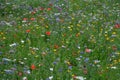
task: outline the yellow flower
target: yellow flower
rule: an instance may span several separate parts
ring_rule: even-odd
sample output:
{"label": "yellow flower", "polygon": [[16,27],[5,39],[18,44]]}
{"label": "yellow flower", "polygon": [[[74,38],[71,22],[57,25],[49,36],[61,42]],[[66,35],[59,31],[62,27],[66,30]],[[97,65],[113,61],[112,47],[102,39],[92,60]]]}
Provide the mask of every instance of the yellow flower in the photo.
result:
{"label": "yellow flower", "polygon": [[109,35],[105,34],[105,37]]}
{"label": "yellow flower", "polygon": [[52,51],[56,52],[58,50],[55,49]]}
{"label": "yellow flower", "polygon": [[112,32],[113,35],[117,34],[115,33],[117,32]]}
{"label": "yellow flower", "polygon": [[117,61],[120,62],[120,59]]}
{"label": "yellow flower", "polygon": [[33,54],[35,54],[35,52],[33,51],[30,52]]}
{"label": "yellow flower", "polygon": [[0,33],[2,35],[5,33],[1,32]]}
{"label": "yellow flower", "polygon": [[6,37],[3,37],[3,39],[6,39]]}
{"label": "yellow flower", "polygon": [[110,42],[113,42],[114,40],[115,39],[111,39]]}
{"label": "yellow flower", "polygon": [[67,70],[67,72],[72,72],[69,70]]}
{"label": "yellow flower", "polygon": [[106,40],[109,40],[109,37],[107,37]]}
{"label": "yellow flower", "polygon": [[45,27],[48,28],[47,24]]}

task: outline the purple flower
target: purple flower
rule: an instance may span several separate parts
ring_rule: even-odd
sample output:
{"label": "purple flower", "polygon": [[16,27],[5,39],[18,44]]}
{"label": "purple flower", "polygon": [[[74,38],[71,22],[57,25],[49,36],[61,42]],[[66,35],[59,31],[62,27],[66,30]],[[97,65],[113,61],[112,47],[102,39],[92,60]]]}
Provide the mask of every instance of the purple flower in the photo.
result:
{"label": "purple flower", "polygon": [[72,68],[72,66],[70,66],[67,68],[71,70]]}
{"label": "purple flower", "polygon": [[53,64],[56,65],[57,63],[58,62],[54,61]]}
{"label": "purple flower", "polygon": [[80,54],[84,54],[84,52],[80,52]]}

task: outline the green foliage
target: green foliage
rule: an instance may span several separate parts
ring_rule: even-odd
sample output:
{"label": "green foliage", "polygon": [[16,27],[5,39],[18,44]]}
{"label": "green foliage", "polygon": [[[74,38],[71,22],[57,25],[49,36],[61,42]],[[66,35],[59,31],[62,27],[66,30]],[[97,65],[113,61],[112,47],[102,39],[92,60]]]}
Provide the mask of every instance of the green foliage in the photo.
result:
{"label": "green foliage", "polygon": [[0,7],[0,66],[1,64],[0,72],[0,80],[17,80],[26,80],[22,78],[26,78],[29,80],[69,80],[77,79],[80,80],[119,80],[120,72],[119,74],[120,61],[119,57],[120,57],[120,44],[119,40],[120,36],[120,11],[119,0],[105,0],[107,1],[101,0],[99,1],[97,0],[43,0],[1,0]]}

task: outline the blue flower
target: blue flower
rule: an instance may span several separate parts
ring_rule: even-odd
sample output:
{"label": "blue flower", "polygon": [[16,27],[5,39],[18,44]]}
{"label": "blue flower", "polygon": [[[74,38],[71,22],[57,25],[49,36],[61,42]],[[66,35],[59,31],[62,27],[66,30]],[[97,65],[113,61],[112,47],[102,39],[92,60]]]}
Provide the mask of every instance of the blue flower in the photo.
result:
{"label": "blue flower", "polygon": [[0,52],[0,56],[2,53],[4,52]]}
{"label": "blue flower", "polygon": [[12,70],[4,70],[6,74],[13,74],[15,72]]}

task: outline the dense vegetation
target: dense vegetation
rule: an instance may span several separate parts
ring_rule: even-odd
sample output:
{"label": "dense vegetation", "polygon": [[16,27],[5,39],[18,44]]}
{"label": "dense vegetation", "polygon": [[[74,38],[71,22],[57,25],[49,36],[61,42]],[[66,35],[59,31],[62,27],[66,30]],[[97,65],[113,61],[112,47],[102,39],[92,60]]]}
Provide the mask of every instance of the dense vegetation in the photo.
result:
{"label": "dense vegetation", "polygon": [[120,22],[120,0],[0,0],[0,68],[0,80],[120,80]]}

